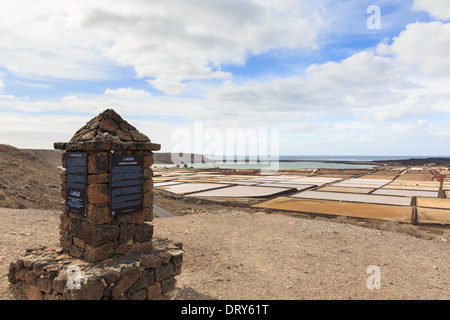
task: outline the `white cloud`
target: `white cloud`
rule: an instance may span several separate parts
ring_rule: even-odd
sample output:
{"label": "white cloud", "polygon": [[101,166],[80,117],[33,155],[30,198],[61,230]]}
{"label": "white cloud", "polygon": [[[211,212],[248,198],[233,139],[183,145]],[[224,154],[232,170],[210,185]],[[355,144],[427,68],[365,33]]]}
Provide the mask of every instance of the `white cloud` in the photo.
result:
{"label": "white cloud", "polygon": [[226,117],[235,118],[243,117],[248,119],[265,118],[269,121],[274,118],[272,114],[269,118],[268,113],[278,113],[280,117],[287,120],[296,118],[292,114],[306,114],[314,117],[354,115],[383,105],[400,103],[407,97],[409,90],[417,88],[417,84],[409,81],[407,77],[410,69],[397,63],[391,58],[378,56],[369,51],[363,51],[339,62],[330,62],[320,65],[311,65],[306,71],[305,77],[276,78],[266,82],[250,82],[240,86],[231,85],[212,91],[209,95],[210,103],[213,107],[211,111]]}
{"label": "white cloud", "polygon": [[38,115],[43,113],[48,114],[58,113],[62,112],[67,115],[78,115],[83,114],[87,117],[93,117],[108,108],[113,108],[120,114],[124,116],[138,119],[158,117],[156,118],[164,118],[177,117],[183,119],[190,119],[201,118],[206,109],[204,101],[186,98],[180,99],[173,97],[156,95],[154,96],[144,89],[134,89],[130,87],[129,88],[107,89],[102,94],[91,94],[81,93],[50,99],[29,99],[26,97],[21,98],[10,95],[0,95],[0,111],[7,111]]}
{"label": "white cloud", "polygon": [[[194,125],[195,121],[202,119],[203,133],[211,129],[217,130],[225,136],[227,129],[280,129],[280,145],[282,153],[350,154],[354,153],[367,154],[415,154],[417,146],[410,142],[414,141],[430,154],[444,153],[440,147],[450,139],[448,109],[443,91],[448,83],[443,82],[441,88],[432,86],[436,81],[424,82],[424,85],[434,89],[434,93],[426,87],[409,89],[404,93],[413,98],[396,100],[391,105],[373,106],[366,105],[362,108],[348,109],[346,102],[338,101],[339,87],[328,94],[323,94],[328,88],[329,83],[320,84],[321,79],[320,72],[326,72],[318,66],[312,73],[316,77],[309,88],[317,87],[308,99],[316,103],[303,109],[296,107],[295,101],[303,97],[295,96],[282,101],[284,109],[277,109],[278,104],[273,106],[265,105],[263,109],[252,109],[252,101],[258,100],[249,94],[240,108],[235,104],[224,105],[223,97],[205,101],[156,96],[145,97],[145,91],[127,88],[113,90],[109,89],[108,94],[77,96],[68,96],[50,101],[31,101],[16,98],[7,100],[0,97],[0,143],[6,143],[25,148],[52,148],[52,143],[58,141],[66,141],[72,137],[74,133],[90,119],[107,108],[113,108],[125,119],[149,137],[154,143],[161,143],[163,151],[172,151],[180,142],[172,139],[172,133],[181,128],[190,133],[192,140],[195,134]],[[286,81],[278,83],[274,81],[266,84],[254,83],[252,93],[263,96],[265,89],[275,86],[280,93],[287,90],[288,96],[298,88],[299,82]],[[366,90],[377,91],[377,86],[372,87],[368,83],[354,89],[353,96],[364,96]],[[437,123],[426,119],[438,111],[443,113],[442,121]],[[59,114],[62,106],[71,112],[64,115]],[[341,68],[344,73],[347,69],[338,64],[331,68]],[[212,142],[204,140],[202,146],[207,147]],[[380,97],[384,94],[383,89],[377,92]],[[435,110],[437,105],[447,109]],[[331,106],[329,111],[325,108],[328,102]],[[395,85],[395,80],[385,86]],[[347,62],[354,67],[356,62]],[[349,116],[335,121],[343,115]],[[249,85],[243,89],[249,92]],[[17,114],[11,110],[21,110]],[[339,77],[332,80],[339,82]],[[322,92],[323,100],[319,100]],[[343,87],[349,84],[344,82]]]}
{"label": "white cloud", "polygon": [[[300,75],[292,71],[289,77],[274,76],[263,81],[234,80],[232,75],[221,70],[221,64],[244,64],[249,56],[279,49],[308,50],[317,48],[318,33],[327,23],[320,16],[325,10],[310,7],[307,1],[287,0],[271,1],[199,1],[138,1],[120,2],[105,0],[100,3],[89,1],[23,1],[0,2],[0,32],[2,39],[0,50],[0,66],[10,74],[33,79],[42,77],[89,80],[110,78],[118,65],[131,68],[151,86],[171,96],[153,95],[147,90],[129,87],[108,89],[98,94],[73,92],[65,96],[39,100],[0,95],[0,143],[8,143],[23,147],[52,147],[53,141],[66,141],[88,120],[107,108],[113,108],[167,151],[172,149],[171,133],[179,127],[193,131],[192,124],[195,120],[203,120],[204,130],[215,129],[279,128],[282,135],[280,145],[294,153],[350,153],[356,149],[363,153],[410,153],[420,142],[422,150],[432,150],[448,141],[450,85],[450,26],[443,22],[413,23],[391,41],[379,45],[376,49],[362,51],[340,61],[309,65]],[[348,2],[341,7],[338,1],[323,1],[335,4],[339,14],[331,12],[329,16],[343,17],[352,8],[361,6],[355,2]],[[426,2],[416,1],[416,9],[445,14],[445,8],[439,9],[437,0],[420,9]],[[349,30],[357,19],[352,18],[343,23],[342,30]],[[361,10],[358,19],[365,23],[365,10]],[[194,88],[195,94],[180,96]],[[0,93],[4,84],[0,73]],[[30,85],[40,82],[22,80]],[[355,33],[368,31],[364,27]],[[191,81],[201,79],[216,81]]]}
{"label": "white cloud", "polygon": [[166,93],[170,95],[179,95],[182,93],[186,90],[186,85],[179,82],[162,78],[157,78],[154,80],[147,80],[148,83],[152,85],[157,89]]}
{"label": "white cloud", "polygon": [[108,64],[100,58],[99,50],[94,45],[92,38],[86,31],[82,32],[68,27],[68,23],[72,18],[73,7],[62,1],[31,1],[20,0],[11,2],[0,2],[0,32],[2,36],[2,45],[0,49],[0,65],[24,77],[35,78],[47,77],[69,79],[104,79],[108,73]]}
{"label": "white cloud", "polygon": [[415,0],[414,3],[413,8],[418,11],[425,11],[429,13],[432,17],[439,19],[445,20],[450,19],[450,4],[448,0]]}
{"label": "white cloud", "polygon": [[254,0],[232,1],[227,0],[209,1],[194,0],[190,1],[174,0],[169,2],[136,0],[123,2],[108,0],[97,2],[82,0],[73,3],[65,1],[33,1],[20,0],[0,3],[0,32],[2,39],[0,66],[5,66],[25,77],[46,77],[68,79],[104,79],[111,75],[111,69],[119,65],[133,68],[139,78],[153,78],[152,83],[155,87],[170,94],[178,94],[185,89],[181,81],[195,79],[229,79],[230,75],[220,70],[220,63],[243,63],[248,55],[261,53],[275,49],[303,49],[316,47],[317,30],[320,26],[319,19],[309,11],[305,15],[303,8],[307,8],[307,2],[270,0],[263,2]]}
{"label": "white cloud", "polygon": [[384,55],[393,55],[398,62],[416,66],[423,73],[429,75],[446,76],[450,76],[450,60],[447,53],[450,52],[450,23],[435,22],[424,23],[416,22],[407,26],[405,30],[401,32],[399,36],[395,37],[392,44],[381,43],[378,47],[377,52]]}
{"label": "white cloud", "polygon": [[109,89],[106,89],[104,93],[107,96],[115,97],[121,99],[135,99],[139,100],[148,98],[152,95],[149,92],[143,89],[139,90],[130,88]]}
{"label": "white cloud", "polygon": [[9,144],[19,148],[38,148],[53,149],[53,142],[59,142],[68,141],[80,127],[82,127],[89,119],[88,117],[32,114],[5,112],[0,111],[0,144]]}
{"label": "white cloud", "polygon": [[450,134],[447,128],[450,124],[448,120],[437,122],[429,122],[425,120],[417,120],[398,123],[374,122],[369,119],[361,121],[347,121],[338,123],[322,122],[317,123],[308,130],[294,135],[282,135],[280,146],[284,149],[279,153],[286,154],[291,150],[295,150],[301,154],[372,155],[414,155],[431,156],[435,155],[448,156],[448,150],[442,147],[450,138]]}

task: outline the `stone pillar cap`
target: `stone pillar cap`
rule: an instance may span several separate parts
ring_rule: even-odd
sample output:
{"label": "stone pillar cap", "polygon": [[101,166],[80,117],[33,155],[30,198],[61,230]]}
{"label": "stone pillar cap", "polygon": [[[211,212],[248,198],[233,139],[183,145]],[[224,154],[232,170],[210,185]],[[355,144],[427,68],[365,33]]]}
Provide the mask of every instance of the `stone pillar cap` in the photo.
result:
{"label": "stone pillar cap", "polygon": [[133,126],[127,122],[117,113],[112,109],[107,109],[96,117],[92,119],[84,126],[78,130],[69,142],[54,142],[54,149],[70,151],[99,151],[114,150],[121,151],[132,150],[155,151],[160,150],[160,144],[151,143],[150,139],[145,135],[141,133]]}

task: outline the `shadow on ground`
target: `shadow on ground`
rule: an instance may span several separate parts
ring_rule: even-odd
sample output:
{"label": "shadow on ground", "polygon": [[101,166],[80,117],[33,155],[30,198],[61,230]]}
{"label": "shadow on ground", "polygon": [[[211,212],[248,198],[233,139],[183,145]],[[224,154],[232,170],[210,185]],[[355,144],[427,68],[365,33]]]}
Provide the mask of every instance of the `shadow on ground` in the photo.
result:
{"label": "shadow on ground", "polygon": [[217,299],[211,296],[203,294],[190,287],[182,286],[184,287],[178,288],[168,296],[165,297],[166,300],[217,300]]}

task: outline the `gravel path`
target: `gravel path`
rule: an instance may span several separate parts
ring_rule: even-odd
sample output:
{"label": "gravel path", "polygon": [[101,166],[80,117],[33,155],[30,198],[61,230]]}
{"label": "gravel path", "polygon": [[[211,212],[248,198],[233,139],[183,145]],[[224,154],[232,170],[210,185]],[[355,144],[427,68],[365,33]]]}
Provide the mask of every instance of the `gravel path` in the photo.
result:
{"label": "gravel path", "polygon": [[168,217],[172,217],[176,216],[176,215],[168,210],[161,207],[156,204],[154,204],[153,207],[153,213],[155,217],[164,218]]}

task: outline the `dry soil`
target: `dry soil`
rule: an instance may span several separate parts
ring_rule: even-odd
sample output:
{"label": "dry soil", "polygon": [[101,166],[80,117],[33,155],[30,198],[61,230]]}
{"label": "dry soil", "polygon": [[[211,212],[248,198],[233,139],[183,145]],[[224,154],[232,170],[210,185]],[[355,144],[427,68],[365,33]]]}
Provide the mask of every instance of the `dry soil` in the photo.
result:
{"label": "dry soil", "polygon": [[[154,218],[155,236],[182,241],[185,253],[182,273],[177,278],[177,288],[167,299],[231,299],[270,300],[293,299],[450,299],[450,252],[446,234],[434,236],[432,240],[415,237],[404,233],[386,231],[363,227],[348,223],[317,220],[276,213],[268,213],[262,210],[229,207],[218,205],[209,205],[181,203],[185,214],[171,218]],[[0,208],[0,299],[18,299],[8,288],[7,274],[9,262],[24,253],[27,248],[43,245],[51,246],[58,244],[59,211],[28,209],[23,210]],[[366,272],[370,266],[378,266],[380,271],[380,289],[368,289],[366,280],[374,274]]]}
{"label": "dry soil", "polygon": [[59,208],[62,199],[60,195],[61,191],[61,179],[60,175],[61,171],[56,167],[29,152],[10,146],[0,144],[0,207],[16,208],[21,209],[33,208],[42,209],[54,209]]}

